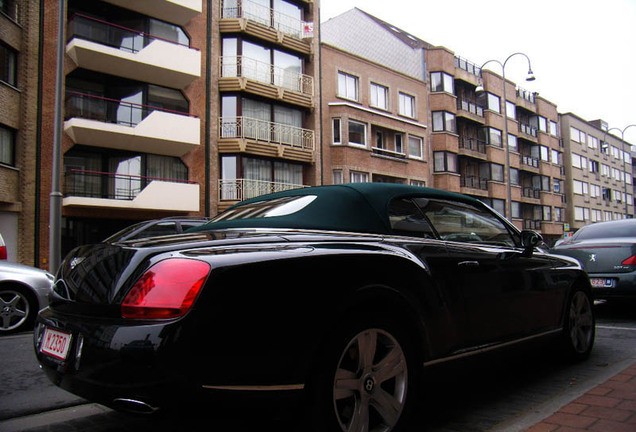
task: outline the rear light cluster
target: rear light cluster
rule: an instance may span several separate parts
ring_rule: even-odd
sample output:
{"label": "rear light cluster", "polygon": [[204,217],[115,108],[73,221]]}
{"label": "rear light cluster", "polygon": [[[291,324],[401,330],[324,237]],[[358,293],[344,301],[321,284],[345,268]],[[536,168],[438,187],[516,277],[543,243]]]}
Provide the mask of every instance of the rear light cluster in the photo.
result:
{"label": "rear light cluster", "polygon": [[634,255],[626,259],[622,262],[622,265],[636,265],[636,255]]}
{"label": "rear light cluster", "polygon": [[133,319],[165,319],[181,317],[191,309],[210,272],[210,265],[204,262],[190,259],[173,258],[161,261],[154,265],[143,274],[125,297],[121,307],[122,317]]}

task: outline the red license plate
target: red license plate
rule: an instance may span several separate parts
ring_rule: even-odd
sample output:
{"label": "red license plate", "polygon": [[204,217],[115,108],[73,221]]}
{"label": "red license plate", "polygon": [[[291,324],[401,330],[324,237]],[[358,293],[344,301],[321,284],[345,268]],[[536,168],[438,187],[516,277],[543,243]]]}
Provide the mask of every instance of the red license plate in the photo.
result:
{"label": "red license plate", "polygon": [[41,348],[41,352],[62,360],[66,359],[71,344],[72,334],[62,332],[48,328],[46,328],[43,337]]}

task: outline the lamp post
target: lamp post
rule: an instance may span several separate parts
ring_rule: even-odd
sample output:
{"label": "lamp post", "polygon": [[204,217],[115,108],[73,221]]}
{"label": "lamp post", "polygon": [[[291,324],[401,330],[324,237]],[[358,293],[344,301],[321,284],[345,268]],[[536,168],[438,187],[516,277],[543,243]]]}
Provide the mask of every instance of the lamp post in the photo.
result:
{"label": "lamp post", "polygon": [[[604,142],[608,133],[613,130],[620,132],[621,136],[621,149],[624,153],[624,146],[625,142],[624,135],[627,129],[631,127],[636,127],[636,124],[631,124],[622,129],[615,127],[606,130],[603,137]],[[627,194],[627,184],[626,177],[627,173],[625,156],[623,155],[622,159],[623,159],[624,176],[623,182],[624,180],[624,191],[625,197],[624,195],[625,207],[625,218],[629,217],[628,209]]]}
{"label": "lamp post", "polygon": [[[536,80],[532,71],[530,59],[524,52],[515,52],[507,57],[503,62],[493,59],[484,62],[480,68],[480,77],[481,79],[483,67],[492,62],[499,64],[502,68],[503,90],[503,96],[504,102],[503,106],[504,124],[504,132],[503,143],[506,154],[507,195],[507,207],[506,205],[507,218],[512,222],[512,205],[510,175],[511,171],[510,160],[510,151],[508,145],[508,124],[507,107],[506,84],[506,78],[505,71],[508,61],[512,58],[519,55],[525,57],[528,63],[528,76],[526,77],[526,81],[532,81]],[[485,90],[480,84],[476,89],[476,94]]]}

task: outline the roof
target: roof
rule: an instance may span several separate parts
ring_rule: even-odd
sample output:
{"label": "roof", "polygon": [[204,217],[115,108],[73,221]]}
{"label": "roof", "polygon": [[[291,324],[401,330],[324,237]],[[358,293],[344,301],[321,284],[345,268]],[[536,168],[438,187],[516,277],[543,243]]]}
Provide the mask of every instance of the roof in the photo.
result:
{"label": "roof", "polygon": [[[231,207],[203,226],[190,230],[190,232],[230,228],[273,228],[316,229],[321,230],[386,234],[391,232],[387,209],[390,202],[396,198],[414,196],[443,199],[466,202],[480,205],[481,202],[473,198],[463,195],[436,189],[397,184],[377,183],[353,183],[347,184],[314,187],[290,190],[261,196],[243,201]],[[236,218],[223,219],[224,215],[239,213],[242,208],[247,208],[263,202],[291,197],[302,197],[312,195],[315,199],[297,211],[279,216]]]}

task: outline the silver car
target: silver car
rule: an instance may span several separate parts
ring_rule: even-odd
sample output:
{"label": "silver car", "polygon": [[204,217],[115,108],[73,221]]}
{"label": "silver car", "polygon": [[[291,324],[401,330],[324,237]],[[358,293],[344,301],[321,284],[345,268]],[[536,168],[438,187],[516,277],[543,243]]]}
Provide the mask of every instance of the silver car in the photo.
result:
{"label": "silver car", "polygon": [[39,310],[45,308],[48,304],[48,294],[51,289],[54,279],[53,275],[43,270],[36,268],[0,260],[0,335],[7,334],[30,329]]}

